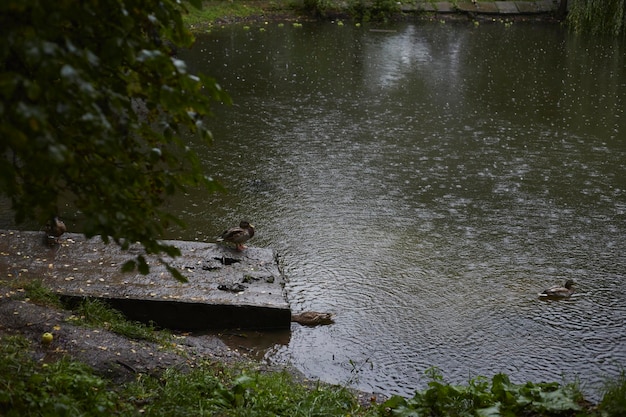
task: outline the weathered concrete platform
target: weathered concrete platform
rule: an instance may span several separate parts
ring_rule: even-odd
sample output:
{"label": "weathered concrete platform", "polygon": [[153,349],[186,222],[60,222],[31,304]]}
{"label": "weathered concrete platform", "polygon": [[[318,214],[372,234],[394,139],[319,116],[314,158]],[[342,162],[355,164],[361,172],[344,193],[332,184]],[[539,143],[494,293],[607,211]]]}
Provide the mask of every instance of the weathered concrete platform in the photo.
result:
{"label": "weathered concrete platform", "polygon": [[62,295],[73,298],[92,297],[103,299],[126,314],[128,318],[144,322],[153,322],[162,327],[185,330],[195,330],[229,328],[256,329],[286,329],[290,328],[291,314],[284,290],[284,276],[273,250],[250,247],[241,253],[217,244],[182,241],[166,241],[180,249],[182,256],[169,260],[190,282],[179,283],[155,257],[146,257],[151,268],[148,275],[121,272],[121,265],[142,253],[141,247],[133,247],[128,251],[123,251],[114,244],[105,245],[99,237],[88,239],[79,234],[66,234],[61,237],[60,244],[52,248],[44,244],[44,233],[0,230],[0,279],[41,280],[44,285]]}

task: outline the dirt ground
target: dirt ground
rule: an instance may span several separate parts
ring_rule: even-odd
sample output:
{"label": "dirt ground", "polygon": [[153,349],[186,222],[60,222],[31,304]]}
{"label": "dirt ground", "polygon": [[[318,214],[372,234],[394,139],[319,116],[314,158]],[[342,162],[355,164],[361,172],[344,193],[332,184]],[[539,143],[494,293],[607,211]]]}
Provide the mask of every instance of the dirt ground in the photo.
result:
{"label": "dirt ground", "polygon": [[[28,301],[16,299],[15,293],[5,288],[0,288],[0,335],[22,335],[31,341],[34,348],[34,359],[45,362],[57,360],[64,355],[89,365],[100,375],[117,383],[134,380],[138,374],[150,374],[157,375],[168,367],[184,370],[192,368],[201,360],[211,360],[226,363],[249,361],[246,357],[231,349],[215,336],[175,336],[170,347],[165,348],[156,343],[145,341],[132,340],[106,330],[75,325],[68,321],[72,312],[38,305]],[[42,343],[42,335],[46,332],[51,332],[54,337],[53,342],[47,346]]]}

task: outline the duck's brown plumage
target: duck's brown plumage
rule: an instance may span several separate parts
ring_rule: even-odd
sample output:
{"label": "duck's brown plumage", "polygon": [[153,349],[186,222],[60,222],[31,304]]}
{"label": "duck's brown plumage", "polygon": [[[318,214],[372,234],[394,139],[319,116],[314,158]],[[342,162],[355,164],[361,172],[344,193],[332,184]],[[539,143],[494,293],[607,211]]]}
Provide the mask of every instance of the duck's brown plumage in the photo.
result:
{"label": "duck's brown plumage", "polygon": [[245,249],[244,243],[254,236],[255,231],[254,226],[247,221],[240,221],[239,227],[235,227],[225,230],[218,239],[218,241],[221,241],[233,243],[236,245],[236,249],[240,251]]}
{"label": "duck's brown plumage", "polygon": [[67,230],[65,223],[57,216],[53,216],[46,225],[45,229],[46,237],[48,244],[53,245],[58,243],[59,237],[63,235]]}
{"label": "duck's brown plumage", "polygon": [[568,298],[573,294],[575,290],[573,289],[574,281],[568,279],[563,286],[557,286],[549,288],[538,294],[540,297],[551,298]]}
{"label": "duck's brown plumage", "polygon": [[331,313],[325,313],[310,311],[309,311],[296,314],[292,314],[291,320],[298,323],[302,325],[311,326],[326,325],[334,323]]}

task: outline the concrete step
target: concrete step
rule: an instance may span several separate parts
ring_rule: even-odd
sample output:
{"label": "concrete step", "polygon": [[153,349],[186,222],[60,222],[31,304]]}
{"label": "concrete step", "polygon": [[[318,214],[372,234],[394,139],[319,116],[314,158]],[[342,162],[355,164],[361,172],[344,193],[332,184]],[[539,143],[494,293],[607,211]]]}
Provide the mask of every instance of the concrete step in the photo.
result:
{"label": "concrete step", "polygon": [[185,330],[197,330],[231,328],[254,329],[289,329],[291,320],[291,311],[285,296],[284,277],[276,254],[270,249],[250,247],[240,252],[218,244],[183,241],[165,241],[180,249],[182,256],[167,260],[188,279],[187,283],[178,282],[155,256],[146,256],[151,271],[147,276],[136,272],[121,272],[121,265],[143,253],[140,246],[133,246],[126,252],[114,244],[105,245],[99,237],[87,239],[81,234],[65,233],[54,247],[46,246],[43,232],[0,230],[0,275],[2,280],[41,280],[42,284],[68,299],[91,297],[101,299],[125,313],[129,319],[153,323],[166,328]]}

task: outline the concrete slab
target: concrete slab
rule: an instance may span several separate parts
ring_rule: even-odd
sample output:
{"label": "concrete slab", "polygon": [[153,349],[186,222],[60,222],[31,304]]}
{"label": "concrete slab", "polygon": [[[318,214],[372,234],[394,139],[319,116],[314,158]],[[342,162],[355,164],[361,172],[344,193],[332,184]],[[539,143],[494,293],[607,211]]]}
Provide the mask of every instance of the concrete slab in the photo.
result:
{"label": "concrete slab", "polygon": [[0,230],[0,279],[41,280],[45,286],[68,298],[93,297],[103,299],[122,311],[131,319],[146,322],[151,321],[163,327],[186,330],[214,329],[218,328],[275,329],[290,327],[291,313],[284,291],[284,277],[277,258],[271,249],[249,247],[241,253],[217,244],[181,241],[165,241],[181,249],[182,256],[170,260],[170,264],[186,276],[189,282],[179,283],[154,256],[145,256],[151,268],[149,274],[121,272],[123,263],[143,253],[139,246],[123,251],[113,244],[105,245],[99,237],[88,239],[79,234],[66,234],[61,237],[60,244],[52,248],[44,244],[44,232],[31,232]]}
{"label": "concrete slab", "polygon": [[494,2],[500,14],[515,14],[519,13],[517,7],[515,3],[511,1],[496,1]]}
{"label": "concrete slab", "polygon": [[493,14],[497,14],[498,13],[498,9],[494,2],[477,2],[476,5],[476,11],[479,13]]}
{"label": "concrete slab", "polygon": [[535,2],[535,6],[538,12],[542,13],[551,12],[557,10],[558,6],[558,4],[552,0],[539,0]]}
{"label": "concrete slab", "polygon": [[449,2],[445,1],[447,2],[438,2],[434,3],[436,11],[440,13],[451,13],[456,12],[456,9],[453,3]]}
{"label": "concrete slab", "polygon": [[419,11],[430,12],[434,12],[436,11],[434,6],[432,3],[428,2],[424,2],[416,4],[418,12]]}
{"label": "concrete slab", "polygon": [[539,12],[538,11],[535,2],[523,1],[516,1],[515,4],[519,12],[523,14],[531,14]]}
{"label": "concrete slab", "polygon": [[470,1],[465,1],[467,2],[460,2],[456,4],[456,6],[459,11],[466,12],[471,12],[469,13],[477,12],[477,7],[474,3]]}

